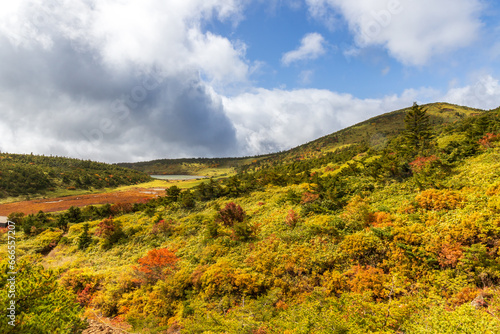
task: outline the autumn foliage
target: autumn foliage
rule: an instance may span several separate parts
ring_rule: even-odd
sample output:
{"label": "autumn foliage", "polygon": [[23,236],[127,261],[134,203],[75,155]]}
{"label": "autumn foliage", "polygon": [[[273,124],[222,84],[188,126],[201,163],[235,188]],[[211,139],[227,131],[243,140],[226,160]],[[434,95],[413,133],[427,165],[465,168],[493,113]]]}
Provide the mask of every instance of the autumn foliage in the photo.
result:
{"label": "autumn foliage", "polygon": [[[47,233],[28,236],[31,226],[20,223],[19,254],[39,259],[36,249],[46,244],[55,250],[41,259],[46,266],[60,266],[59,281],[80,305],[95,308],[96,312],[131,325],[130,333],[289,333],[497,333],[500,326],[500,180],[500,149],[490,134],[500,130],[500,111],[489,113],[494,122],[476,122],[473,117],[452,115],[454,122],[434,132],[434,125],[441,120],[433,116],[428,129],[408,129],[406,137],[368,125],[347,129],[330,142],[343,145],[323,150],[322,139],[291,151],[259,158],[250,166],[241,164],[237,175],[185,189],[175,188],[146,204],[134,205],[134,211],[114,217],[110,205],[100,208],[105,214],[89,216],[97,209],[82,208],[82,220],[68,222],[68,232],[56,230],[58,225],[36,224],[35,229],[46,227]],[[387,142],[376,146],[366,142],[374,132],[383,132]],[[403,121],[404,113],[394,113],[388,121],[392,127]],[[40,214],[40,219],[55,224],[58,217]],[[80,237],[95,232],[82,247],[78,248]],[[0,247],[7,248],[6,235],[0,235]],[[0,295],[0,304],[8,300]]]}
{"label": "autumn foliage", "polygon": [[235,223],[244,221],[246,215],[241,206],[234,203],[235,202],[231,202],[226,205],[223,209],[219,210],[217,220],[221,222],[224,226],[233,226]]}
{"label": "autumn foliage", "polygon": [[500,134],[487,133],[487,134],[480,139],[479,142],[480,145],[485,148],[490,148],[494,146],[496,142],[500,141]]}
{"label": "autumn foliage", "polygon": [[464,204],[464,198],[458,192],[449,190],[444,190],[430,189],[424,191],[417,195],[415,199],[420,207],[429,210],[451,210],[460,207]]}
{"label": "autumn foliage", "polygon": [[300,214],[299,216],[293,209],[290,209],[285,219],[285,223],[290,227],[295,227],[298,222],[300,218]]}
{"label": "autumn foliage", "polygon": [[138,272],[142,274],[146,282],[155,282],[159,280],[164,279],[175,269],[178,258],[173,251],[166,248],[160,249],[154,249],[148,252],[146,256],[138,260],[139,266],[135,268]]}
{"label": "autumn foliage", "polygon": [[433,163],[433,162],[438,160],[438,157],[434,155],[427,157],[418,157],[413,161],[409,163],[410,166],[413,172],[416,173],[420,172],[426,167]]}

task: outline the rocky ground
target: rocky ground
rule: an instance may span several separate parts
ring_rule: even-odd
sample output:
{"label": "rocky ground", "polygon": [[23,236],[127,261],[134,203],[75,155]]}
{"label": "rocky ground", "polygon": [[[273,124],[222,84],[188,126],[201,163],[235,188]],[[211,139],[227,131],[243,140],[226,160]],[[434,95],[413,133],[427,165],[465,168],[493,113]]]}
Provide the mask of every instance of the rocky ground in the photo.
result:
{"label": "rocky ground", "polygon": [[99,321],[89,319],[88,321],[90,326],[88,327],[90,328],[85,329],[82,334],[127,334],[128,332],[109,326]]}

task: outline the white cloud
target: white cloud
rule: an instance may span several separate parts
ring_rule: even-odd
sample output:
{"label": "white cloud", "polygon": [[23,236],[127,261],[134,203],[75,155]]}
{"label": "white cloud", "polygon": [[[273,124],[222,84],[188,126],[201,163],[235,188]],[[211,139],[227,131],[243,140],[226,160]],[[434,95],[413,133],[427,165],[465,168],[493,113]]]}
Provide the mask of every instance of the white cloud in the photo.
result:
{"label": "white cloud", "polygon": [[355,38],[356,44],[360,47],[376,45],[386,48],[391,55],[403,63],[409,65],[425,65],[433,56],[444,54],[462,47],[470,45],[478,36],[482,25],[479,17],[482,7],[480,0],[421,0],[417,1],[409,0],[306,0],[311,15],[319,20],[324,21],[332,16],[331,11],[342,14]]}
{"label": "white cloud", "polygon": [[128,70],[132,67],[160,66],[166,75],[174,75],[189,69],[198,69],[211,80],[224,81],[245,81],[249,66],[244,61],[245,45],[239,41],[233,42],[222,36],[203,32],[202,25],[207,21],[214,19],[239,21],[242,17],[243,0],[209,0],[174,0],[170,1],[154,0],[135,1],[131,0],[108,0],[100,1],[88,0],[58,1],[57,5],[47,0],[22,0],[15,6],[7,2],[0,5],[0,33],[7,37],[11,43],[21,48],[32,48],[42,44],[48,51],[58,38],[71,41],[72,46],[82,51],[91,51],[97,53],[103,63],[110,67],[120,70]]}
{"label": "white cloud", "polygon": [[388,96],[382,99],[358,99],[348,94],[342,94],[326,90],[310,89],[305,89],[289,91],[277,89],[273,90],[258,89],[253,92],[244,94],[231,98],[224,97],[223,102],[225,109],[235,128],[241,151],[249,155],[288,149],[341,129],[380,114],[408,106],[421,94],[426,94],[425,90],[419,91],[407,91],[401,96]]}
{"label": "white cloud", "polygon": [[302,60],[315,59],[322,55],[326,53],[325,46],[324,48],[325,41],[322,35],[318,33],[309,33],[302,38],[300,46],[295,50],[287,52],[283,55],[281,60],[284,65],[288,66],[292,63]]}
{"label": "white cloud", "polygon": [[[206,31],[203,26],[213,19],[239,22],[246,0],[145,0],[140,2],[132,0],[19,0],[15,5],[8,2],[0,3],[0,128],[12,128],[12,136],[6,136],[1,148],[13,152],[25,152],[61,154],[110,161],[161,157],[235,155],[235,129],[225,114],[219,97],[213,94],[213,88],[247,83],[250,67],[245,58],[246,45]],[[117,103],[128,112],[125,118],[117,119],[113,106]]]}
{"label": "white cloud", "polygon": [[498,80],[490,76],[483,76],[471,85],[459,88],[451,88],[445,93],[431,88],[407,89],[399,95],[389,95],[375,99],[360,99],[348,94],[342,94],[326,90],[312,89],[287,90],[279,89],[272,90],[260,89],[234,97],[222,97],[224,108],[236,130],[236,136],[242,154],[251,155],[288,149],[302,144],[378,115],[411,106],[414,101],[423,104],[439,101],[485,109],[492,109],[500,106],[500,86]]}
{"label": "white cloud", "polygon": [[499,80],[494,78],[490,75],[481,75],[472,84],[462,87],[456,88],[452,88],[444,95],[443,100],[451,103],[483,109],[492,109],[500,106],[500,87]]}

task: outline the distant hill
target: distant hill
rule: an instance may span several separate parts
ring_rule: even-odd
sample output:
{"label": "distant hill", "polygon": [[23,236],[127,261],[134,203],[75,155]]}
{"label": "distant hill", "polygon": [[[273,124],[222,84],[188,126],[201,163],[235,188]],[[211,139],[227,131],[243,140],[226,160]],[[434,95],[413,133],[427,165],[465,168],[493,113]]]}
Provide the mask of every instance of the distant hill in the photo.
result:
{"label": "distant hill", "polygon": [[48,191],[86,189],[97,189],[138,183],[147,181],[151,178],[144,173],[110,164],[94,162],[89,160],[83,160],[59,157],[49,157],[45,156],[1,153],[0,158],[0,198],[27,195],[42,194]]}
{"label": "distant hill", "polygon": [[[207,175],[212,176],[219,175],[224,171],[229,171],[233,169],[252,164],[252,162],[255,162],[263,160],[272,156],[273,155],[261,155],[263,156],[251,157],[229,158],[193,158],[171,159],[161,159],[143,162],[131,163],[119,163],[116,165],[123,167],[132,169],[143,172],[150,175]],[[216,175],[211,175],[212,173]]]}
{"label": "distant hill", "polygon": [[[283,152],[252,157],[232,158],[202,158],[180,159],[160,159],[151,161],[134,163],[118,163],[119,166],[141,171],[151,175],[155,174],[180,175],[204,175],[214,168],[218,169],[223,168],[229,169],[233,168],[239,171],[252,169],[268,164],[288,162],[299,159],[318,157],[328,152],[357,143],[364,142],[373,147],[383,146],[389,138],[401,132],[404,128],[404,118],[409,107],[380,115],[336,132]],[[443,124],[453,123],[468,117],[481,114],[484,110],[444,103],[431,103],[423,106],[431,117],[431,123],[435,126]]]}

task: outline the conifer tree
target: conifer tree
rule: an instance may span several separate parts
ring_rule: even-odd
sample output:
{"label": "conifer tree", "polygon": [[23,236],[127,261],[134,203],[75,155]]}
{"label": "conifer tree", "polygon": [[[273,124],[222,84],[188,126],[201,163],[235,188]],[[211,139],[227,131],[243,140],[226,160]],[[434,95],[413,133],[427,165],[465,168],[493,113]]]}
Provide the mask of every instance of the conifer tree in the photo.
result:
{"label": "conifer tree", "polygon": [[412,150],[411,155],[421,155],[425,150],[429,148],[432,137],[431,128],[429,117],[425,109],[424,109],[415,102],[406,115],[405,120],[405,127],[404,138],[405,138],[409,149]]}
{"label": "conifer tree", "polygon": [[83,230],[81,234],[79,235],[78,240],[78,247],[80,250],[84,250],[85,249],[89,246],[92,241],[92,238],[89,233],[89,224],[87,223],[86,222],[83,226]]}

